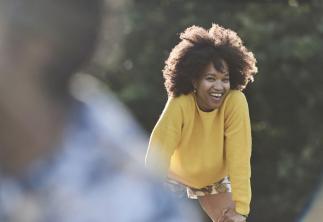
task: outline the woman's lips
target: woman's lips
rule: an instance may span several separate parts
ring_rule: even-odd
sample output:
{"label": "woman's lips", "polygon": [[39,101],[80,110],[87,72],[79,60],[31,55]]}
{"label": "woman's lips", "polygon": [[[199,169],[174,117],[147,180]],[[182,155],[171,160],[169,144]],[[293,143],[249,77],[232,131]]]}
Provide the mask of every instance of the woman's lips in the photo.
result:
{"label": "woman's lips", "polygon": [[222,93],[210,93],[210,97],[211,96],[213,100],[218,101],[220,101],[222,98],[224,94]]}

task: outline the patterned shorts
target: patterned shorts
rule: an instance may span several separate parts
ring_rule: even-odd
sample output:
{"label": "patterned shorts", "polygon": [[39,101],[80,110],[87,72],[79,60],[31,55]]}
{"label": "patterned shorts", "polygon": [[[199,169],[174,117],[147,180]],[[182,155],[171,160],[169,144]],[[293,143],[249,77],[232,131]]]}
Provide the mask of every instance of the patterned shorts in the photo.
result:
{"label": "patterned shorts", "polygon": [[205,196],[205,195],[222,193],[231,192],[231,183],[229,179],[229,177],[224,177],[223,179],[219,181],[205,187],[199,189],[195,188],[189,187],[176,181],[169,179],[168,180],[166,186],[172,191],[178,195],[176,196],[183,196],[182,194],[186,192],[187,197],[191,199],[198,199],[198,197]]}

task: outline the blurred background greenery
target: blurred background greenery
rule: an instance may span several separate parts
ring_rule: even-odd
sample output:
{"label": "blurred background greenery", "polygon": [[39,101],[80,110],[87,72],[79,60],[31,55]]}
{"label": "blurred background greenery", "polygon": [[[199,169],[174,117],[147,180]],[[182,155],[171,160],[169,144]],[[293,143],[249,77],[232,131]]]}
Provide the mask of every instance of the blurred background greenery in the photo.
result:
{"label": "blurred background greenery", "polygon": [[179,33],[192,24],[208,28],[214,23],[233,29],[241,36],[247,47],[256,55],[259,72],[255,78],[255,82],[245,90],[249,105],[253,131],[253,149],[252,168],[253,200],[249,222],[296,221],[307,204],[312,192],[317,186],[323,166],[323,139],[322,135],[323,129],[322,117],[323,105],[323,59],[323,2],[319,0],[292,0],[270,1],[186,0],[165,0],[153,1],[149,0],[115,1],[110,0],[110,13],[106,21],[114,26],[114,30],[106,30],[92,70],[128,107],[149,134],[158,118],[167,98],[164,88],[161,70],[170,51],[178,42]]}

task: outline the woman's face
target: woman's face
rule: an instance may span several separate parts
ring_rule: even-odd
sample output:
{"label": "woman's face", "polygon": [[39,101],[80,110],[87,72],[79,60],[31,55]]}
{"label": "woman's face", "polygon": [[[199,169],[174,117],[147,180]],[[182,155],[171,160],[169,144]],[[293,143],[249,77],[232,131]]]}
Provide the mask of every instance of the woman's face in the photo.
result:
{"label": "woman's face", "polygon": [[211,111],[220,107],[222,103],[227,92],[229,91],[230,87],[229,72],[228,67],[225,61],[221,61],[223,66],[222,71],[217,70],[212,62],[207,65],[202,72],[199,79],[193,81],[193,85],[196,91],[196,97],[197,103],[200,109],[206,112]]}

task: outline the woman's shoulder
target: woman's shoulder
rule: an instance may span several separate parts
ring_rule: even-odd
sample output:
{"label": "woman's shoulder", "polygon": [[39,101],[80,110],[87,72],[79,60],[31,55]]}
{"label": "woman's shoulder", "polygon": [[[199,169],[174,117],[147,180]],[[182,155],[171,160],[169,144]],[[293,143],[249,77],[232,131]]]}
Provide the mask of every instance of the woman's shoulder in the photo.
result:
{"label": "woman's shoulder", "polygon": [[242,91],[238,90],[230,90],[225,100],[225,107],[238,108],[243,108],[248,107],[248,105],[247,100],[245,95]]}
{"label": "woman's shoulder", "polygon": [[168,103],[174,104],[179,106],[181,107],[185,107],[189,106],[194,105],[194,98],[192,94],[190,93],[188,94],[183,94],[179,96],[174,97],[174,96],[169,97],[168,99]]}
{"label": "woman's shoulder", "polygon": [[246,98],[244,93],[242,91],[238,90],[230,90],[228,94],[226,99],[228,102],[232,102],[236,103],[236,102],[240,103],[244,103],[246,102]]}
{"label": "woman's shoulder", "polygon": [[194,99],[193,95],[191,94],[183,95],[185,94],[178,96],[174,97],[172,96],[168,97],[168,99],[167,103],[165,107],[165,111],[167,110],[168,112],[177,113],[181,113],[184,115],[188,115],[193,112],[195,106]]}

